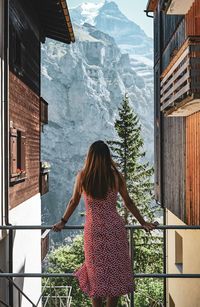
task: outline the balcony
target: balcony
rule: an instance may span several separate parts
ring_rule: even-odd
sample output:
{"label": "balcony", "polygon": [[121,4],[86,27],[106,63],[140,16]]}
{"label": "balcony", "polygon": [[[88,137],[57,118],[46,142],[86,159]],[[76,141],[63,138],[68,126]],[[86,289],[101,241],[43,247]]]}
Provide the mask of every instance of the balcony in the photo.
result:
{"label": "balcony", "polygon": [[178,51],[174,52],[173,57],[169,64],[161,76],[161,111],[163,111],[165,115],[170,116],[187,116],[192,114],[200,110],[200,37],[189,37]]}
{"label": "balcony", "polygon": [[[51,286],[51,278],[54,279],[62,277],[73,279],[74,277],[71,271],[52,273],[35,273],[27,272],[19,273],[5,272],[0,269],[0,278],[3,278],[9,281],[8,295],[9,301],[9,305],[0,299],[0,303],[4,306],[15,307],[16,305],[13,299],[13,292],[14,288],[19,294],[19,297],[23,297],[27,302],[27,306],[32,306],[36,307],[41,306],[42,301],[42,306],[66,306],[70,307],[73,300],[72,286],[68,285]],[[133,268],[133,277],[141,279],[148,278],[154,278],[166,281],[166,279],[200,279],[200,274],[193,271],[192,273],[167,273],[166,265],[163,266],[163,273],[136,273],[134,269],[134,230],[138,229],[142,229],[142,225],[126,225],[126,228],[130,235],[129,240],[130,255]],[[47,278],[45,283],[41,290],[41,294],[36,302],[33,302],[27,295],[16,283],[13,279],[14,277],[21,278]],[[12,238],[12,233],[18,230],[36,230],[49,231],[52,227],[52,225],[39,226],[37,225],[7,225],[5,226],[0,226],[0,230],[7,230]],[[164,231],[165,233],[170,230],[200,230],[200,225],[160,225],[155,229]],[[84,226],[77,225],[69,226],[69,225],[64,227],[65,230],[83,230]],[[134,307],[135,303],[134,299],[135,295],[134,290],[130,295],[129,307]],[[164,290],[163,297],[163,302],[158,306],[166,306],[167,294]],[[9,250],[12,250],[12,239],[9,242]],[[163,258],[163,264],[166,264],[166,255]],[[172,304],[173,300],[169,294],[169,299]],[[165,249],[165,240],[162,248]],[[150,305],[154,307],[159,305]],[[180,262],[180,258],[178,258],[178,262]]]}
{"label": "balcony", "polygon": [[50,230],[46,230],[42,229],[41,234],[41,259],[44,260],[49,250],[49,234]]}
{"label": "balcony", "polygon": [[48,124],[48,104],[46,100],[43,99],[45,98],[40,97],[40,120],[42,125],[47,124]]}
{"label": "balcony", "polygon": [[49,192],[49,177],[50,167],[51,167],[49,162],[45,161],[44,161],[40,163],[40,191],[41,195],[43,195]]}

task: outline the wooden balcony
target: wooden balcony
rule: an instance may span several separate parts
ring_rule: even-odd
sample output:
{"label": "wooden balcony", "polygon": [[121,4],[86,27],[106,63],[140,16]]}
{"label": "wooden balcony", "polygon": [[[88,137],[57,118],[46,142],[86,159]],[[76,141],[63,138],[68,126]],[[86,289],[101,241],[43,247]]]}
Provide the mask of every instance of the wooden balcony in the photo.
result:
{"label": "wooden balcony", "polygon": [[48,167],[48,162],[41,162],[40,165],[40,191],[41,195],[43,195],[49,192],[49,180],[50,164]]}
{"label": "wooden balcony", "polygon": [[164,71],[161,76],[161,109],[166,115],[171,116],[187,116],[192,114],[200,110],[200,37],[189,37],[182,46],[173,57],[171,61],[167,67]]}
{"label": "wooden balcony", "polygon": [[46,256],[49,250],[49,234],[50,230],[42,230],[41,233],[41,260],[45,260],[44,259]]}
{"label": "wooden balcony", "polygon": [[48,104],[46,100],[44,100],[41,96],[40,98],[40,120],[42,124],[48,124]]}

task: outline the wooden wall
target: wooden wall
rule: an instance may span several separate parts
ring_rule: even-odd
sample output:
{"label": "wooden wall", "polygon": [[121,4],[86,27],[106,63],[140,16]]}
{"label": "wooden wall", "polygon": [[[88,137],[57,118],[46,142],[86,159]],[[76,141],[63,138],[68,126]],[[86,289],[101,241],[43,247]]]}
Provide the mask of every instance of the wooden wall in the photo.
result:
{"label": "wooden wall", "polygon": [[9,16],[10,30],[10,49],[9,66],[10,70],[9,79],[9,105],[10,121],[14,128],[24,131],[25,137],[25,161],[26,179],[22,181],[10,185],[9,191],[10,209],[13,208],[38,193],[39,193],[40,156],[40,70],[40,26],[34,1],[18,0],[10,0]]}
{"label": "wooden wall", "polygon": [[186,34],[189,36],[193,36],[200,35],[200,0],[195,0],[193,4],[188,12],[185,17],[186,23]]}
{"label": "wooden wall", "polygon": [[[38,15],[36,10],[34,6],[34,1],[18,0],[10,0],[9,16],[10,24],[10,42],[9,40],[10,47],[9,62],[10,70],[14,73],[25,83],[38,95],[40,94],[40,41],[39,24]],[[19,64],[16,60],[16,52],[21,54],[19,55],[17,54]]]}
{"label": "wooden wall", "polygon": [[185,220],[185,118],[179,117],[164,117],[163,124],[163,137],[162,141],[163,149],[162,163],[163,167],[163,198],[164,206],[166,207],[183,221]]}
{"label": "wooden wall", "polygon": [[186,218],[187,224],[194,225],[200,225],[200,111],[186,118]]}
{"label": "wooden wall", "polygon": [[10,84],[9,97],[10,117],[10,121],[12,121],[15,128],[21,129],[25,131],[26,139],[26,155],[25,159],[26,167],[27,178],[25,181],[21,182],[15,184],[9,188],[10,209],[21,203],[39,192],[39,176],[40,164],[39,166],[40,158],[40,133],[39,102],[39,98],[30,88],[11,72],[10,73],[9,80]]}

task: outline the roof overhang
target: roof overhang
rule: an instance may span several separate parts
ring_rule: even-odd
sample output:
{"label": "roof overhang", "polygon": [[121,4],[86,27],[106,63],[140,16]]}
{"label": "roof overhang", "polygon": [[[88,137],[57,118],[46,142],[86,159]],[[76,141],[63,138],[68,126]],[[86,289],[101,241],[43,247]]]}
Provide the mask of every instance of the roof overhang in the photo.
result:
{"label": "roof overhang", "polygon": [[194,1],[195,0],[189,0],[185,1],[181,0],[169,0],[168,3],[166,12],[167,14],[176,15],[183,15],[187,14]]}
{"label": "roof overhang", "polygon": [[147,4],[146,11],[147,12],[154,12],[156,9],[158,4],[158,0],[149,0]]}
{"label": "roof overhang", "polygon": [[68,44],[75,41],[75,39],[72,25],[66,0],[38,0],[38,8],[40,16],[40,20],[43,30],[43,38],[47,37],[56,40],[63,42]]}

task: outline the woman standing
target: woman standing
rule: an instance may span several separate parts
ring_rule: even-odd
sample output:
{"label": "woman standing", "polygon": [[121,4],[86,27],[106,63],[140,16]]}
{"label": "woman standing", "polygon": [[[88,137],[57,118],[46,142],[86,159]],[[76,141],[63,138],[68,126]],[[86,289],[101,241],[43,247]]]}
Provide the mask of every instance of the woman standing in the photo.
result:
{"label": "woman standing", "polygon": [[91,298],[93,307],[98,307],[102,306],[102,298],[107,298],[107,307],[116,307],[119,296],[129,293],[134,290],[135,286],[129,253],[128,242],[124,219],[118,214],[116,206],[118,194],[119,193],[123,199],[125,205],[136,218],[146,231],[149,232],[157,226],[157,222],[151,223],[144,220],[135,204],[130,197],[128,193],[125,180],[122,175],[117,169],[111,157],[109,147],[102,141],[96,141],[90,147],[83,169],[77,175],[72,198],[71,198],[63,216],[59,222],[52,227],[53,231],[61,231],[71,215],[79,203],[82,194],[84,198],[86,211],[86,217],[84,229],[84,244],[85,262],[73,273],[79,282],[80,288]]}

